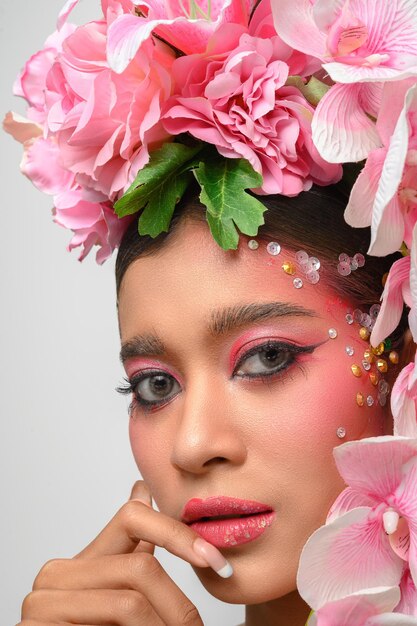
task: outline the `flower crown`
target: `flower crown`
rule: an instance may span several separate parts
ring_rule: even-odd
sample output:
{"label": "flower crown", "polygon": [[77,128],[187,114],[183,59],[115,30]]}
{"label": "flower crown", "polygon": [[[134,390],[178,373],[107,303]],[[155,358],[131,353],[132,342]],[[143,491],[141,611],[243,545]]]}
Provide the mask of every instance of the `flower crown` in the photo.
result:
{"label": "flower crown", "polygon": [[[139,234],[154,237],[168,229],[175,207],[192,181],[198,181],[210,231],[223,249],[238,248],[239,233],[256,236],[266,208],[257,197],[267,193],[294,196],[316,184],[324,186],[340,181],[345,163],[359,164],[344,219],[353,227],[372,226],[368,255],[384,256],[401,249],[404,255],[392,265],[382,296],[382,306],[372,327],[371,346],[377,349],[398,324],[405,304],[410,307],[409,324],[415,342],[417,337],[417,7],[415,0],[253,0],[102,0],[100,19],[77,27],[67,21],[78,0],[68,0],[58,18],[57,29],[46,41],[43,48],[29,59],[15,83],[14,93],[28,100],[27,118],[8,112],[3,128],[23,144],[22,172],[41,190],[53,196],[55,222],[74,231],[69,248],[81,247],[80,261],[97,245],[97,261],[102,264],[118,245],[137,212]],[[370,624],[417,624],[417,364],[409,363],[397,377],[391,398],[395,434],[346,443],[334,449],[335,462],[348,487],[336,500],[323,527],[313,534],[302,552],[297,580],[299,592],[313,609],[308,625],[352,625],[346,616],[356,610],[355,626]]]}

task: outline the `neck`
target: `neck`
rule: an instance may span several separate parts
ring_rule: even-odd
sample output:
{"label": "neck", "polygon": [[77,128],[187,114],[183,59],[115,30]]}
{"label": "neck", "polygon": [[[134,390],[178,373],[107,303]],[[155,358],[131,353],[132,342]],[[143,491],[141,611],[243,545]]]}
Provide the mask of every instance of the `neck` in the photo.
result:
{"label": "neck", "polygon": [[244,626],[288,626],[289,623],[292,626],[305,626],[307,620],[310,613],[311,609],[300,596],[298,591],[294,591],[282,597],[260,604],[246,606],[245,619]]}

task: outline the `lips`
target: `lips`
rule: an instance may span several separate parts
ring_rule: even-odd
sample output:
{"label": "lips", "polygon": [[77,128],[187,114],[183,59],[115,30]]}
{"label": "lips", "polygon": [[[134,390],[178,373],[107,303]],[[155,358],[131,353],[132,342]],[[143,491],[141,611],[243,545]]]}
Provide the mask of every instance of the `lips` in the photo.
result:
{"label": "lips", "polygon": [[182,520],[204,539],[218,548],[232,548],[253,541],[262,535],[273,522],[276,516],[275,512],[269,505],[251,500],[245,500],[220,496],[205,499],[193,498],[186,505],[182,513]]}

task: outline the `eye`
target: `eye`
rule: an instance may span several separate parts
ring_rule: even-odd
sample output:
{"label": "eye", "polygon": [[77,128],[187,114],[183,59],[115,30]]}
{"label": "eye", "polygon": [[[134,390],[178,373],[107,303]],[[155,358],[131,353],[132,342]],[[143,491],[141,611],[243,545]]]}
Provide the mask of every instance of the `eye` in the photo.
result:
{"label": "eye", "polygon": [[118,391],[122,393],[133,393],[133,402],[145,408],[151,408],[164,405],[178,394],[181,388],[177,380],[173,376],[162,371],[141,372],[127,381],[128,385],[119,387]]}
{"label": "eye", "polygon": [[301,346],[280,342],[267,342],[267,343],[256,346],[245,354],[238,362],[235,368],[234,375],[249,378],[260,378],[274,375],[285,370],[296,361],[298,354],[312,352],[316,346]]}

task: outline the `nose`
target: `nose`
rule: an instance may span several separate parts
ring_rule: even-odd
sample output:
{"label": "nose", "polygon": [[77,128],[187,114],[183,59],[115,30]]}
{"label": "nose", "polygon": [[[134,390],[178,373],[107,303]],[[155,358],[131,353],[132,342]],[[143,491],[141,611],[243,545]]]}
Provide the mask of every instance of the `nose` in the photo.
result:
{"label": "nose", "polygon": [[189,383],[183,393],[181,414],[178,422],[171,454],[171,463],[181,471],[196,474],[204,474],[218,466],[238,466],[244,463],[247,451],[244,441],[243,430],[244,419],[240,419],[236,399],[225,381],[219,381],[217,377],[202,374]]}

